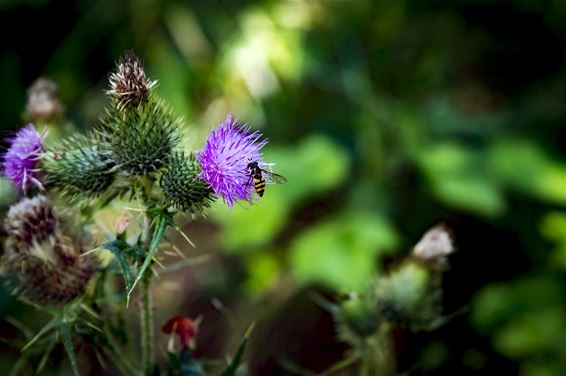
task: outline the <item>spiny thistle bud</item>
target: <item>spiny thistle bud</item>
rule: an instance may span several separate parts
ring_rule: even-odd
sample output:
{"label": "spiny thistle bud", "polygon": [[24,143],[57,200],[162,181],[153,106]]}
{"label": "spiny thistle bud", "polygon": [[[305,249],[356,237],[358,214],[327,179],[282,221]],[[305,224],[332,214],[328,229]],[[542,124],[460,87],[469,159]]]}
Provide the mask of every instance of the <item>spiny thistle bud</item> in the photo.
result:
{"label": "spiny thistle bud", "polygon": [[214,198],[214,193],[207,183],[198,178],[200,171],[200,164],[192,154],[188,157],[181,153],[177,153],[160,177],[160,185],[166,199],[172,203],[177,209],[194,214],[202,212],[209,207]]}
{"label": "spiny thistle bud", "polygon": [[104,126],[101,133],[110,144],[112,152],[112,158],[123,172],[131,176],[142,176],[155,173],[168,164],[174,153],[174,149],[179,142],[178,129],[181,122],[163,102],[151,97],[147,102],[125,113],[120,112],[115,106],[109,109],[103,122]]}
{"label": "spiny thistle bud", "polygon": [[96,268],[96,264],[90,256],[81,256],[82,246],[80,239],[72,238],[73,233],[65,227],[63,222],[49,200],[44,196],[37,196],[31,199],[26,198],[11,207],[8,213],[4,224],[7,235],[4,246],[4,253],[0,261],[0,274],[11,279],[14,285],[13,293],[26,301],[41,306],[55,306],[65,304],[83,293],[86,285]]}
{"label": "spiny thistle bud", "polygon": [[377,331],[381,322],[377,307],[377,303],[372,289],[362,294],[350,294],[341,304],[337,315],[337,319],[340,337],[345,341],[354,344],[374,335]]}
{"label": "spiny thistle bud", "polygon": [[57,84],[52,80],[45,78],[39,78],[31,85],[27,92],[26,118],[33,122],[40,123],[48,123],[58,119],[61,115],[63,111],[63,107],[59,101]]}
{"label": "spiny thistle bud", "polygon": [[147,78],[142,64],[140,60],[134,53],[130,51],[125,54],[119,61],[115,72],[110,75],[110,88],[107,92],[116,102],[118,109],[123,110],[129,107],[136,107],[148,101],[150,91],[156,85],[157,81],[152,81]]}
{"label": "spiny thistle bud", "polygon": [[413,263],[406,263],[386,277],[379,279],[375,287],[375,294],[378,304],[378,309],[383,319],[398,325],[405,326],[414,331],[435,329],[441,321],[440,288],[437,279],[433,278],[430,271],[423,266]]}
{"label": "spiny thistle bud", "polygon": [[115,164],[111,158],[110,146],[94,136],[77,136],[61,142],[56,149],[61,150],[50,153],[48,157],[44,159],[42,171],[48,184],[72,198],[79,199],[96,197],[107,191],[114,181]]}
{"label": "spiny thistle bud", "polygon": [[440,224],[427,231],[421,239],[415,246],[412,253],[415,260],[435,270],[442,270],[448,268],[448,262],[447,257],[455,251],[452,236],[444,225]]}

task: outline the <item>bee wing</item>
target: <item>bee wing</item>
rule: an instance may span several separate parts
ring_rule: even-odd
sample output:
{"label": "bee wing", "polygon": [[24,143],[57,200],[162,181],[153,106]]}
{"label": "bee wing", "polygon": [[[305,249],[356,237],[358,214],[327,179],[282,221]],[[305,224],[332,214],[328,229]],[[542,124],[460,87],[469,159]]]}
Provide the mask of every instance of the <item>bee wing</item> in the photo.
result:
{"label": "bee wing", "polygon": [[264,170],[262,170],[264,179],[265,179],[267,185],[268,184],[282,184],[287,183],[287,179],[281,175]]}

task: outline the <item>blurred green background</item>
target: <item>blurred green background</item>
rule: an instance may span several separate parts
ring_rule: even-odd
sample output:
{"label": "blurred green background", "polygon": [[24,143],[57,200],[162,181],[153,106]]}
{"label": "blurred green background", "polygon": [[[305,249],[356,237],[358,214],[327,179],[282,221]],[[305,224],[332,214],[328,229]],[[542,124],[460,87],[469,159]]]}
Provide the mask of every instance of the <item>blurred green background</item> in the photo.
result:
{"label": "blurred green background", "polygon": [[[269,186],[261,203],[251,209],[216,207],[207,220],[187,221],[183,228],[197,244],[197,249],[182,248],[189,255],[210,254],[208,261],[162,277],[157,285],[157,326],[174,314],[204,315],[197,353],[206,358],[223,358],[253,320],[258,322],[248,357],[253,375],[288,375],[283,364],[291,363],[318,372],[341,358],[348,348],[336,339],[332,318],[309,298],[312,290],[325,294],[363,288],[371,277],[405,255],[429,227],[441,221],[452,227],[458,250],[443,281],[446,313],[464,311],[432,334],[394,333],[398,370],[410,375],[447,374],[562,375],[566,368],[566,1],[408,1],[259,1],[77,1],[0,1],[0,88],[0,128],[11,131],[23,125],[27,87],[41,75],[58,82],[67,122],[86,130],[95,124],[107,101],[104,91],[115,60],[130,48],[144,60],[149,77],[160,81],[157,90],[185,119],[185,148],[199,149],[210,129],[231,112],[269,137],[264,160],[275,163],[274,171],[289,178],[286,186]],[[32,321],[37,313],[0,292],[0,316]],[[6,369],[19,354],[15,349],[1,346],[0,369]],[[0,336],[15,336],[18,330],[0,318]],[[82,363],[93,374],[100,372],[86,348]],[[2,185],[3,205],[15,198]],[[54,363],[46,368],[46,375],[62,372]],[[166,337],[159,337],[160,347],[166,347]]]}

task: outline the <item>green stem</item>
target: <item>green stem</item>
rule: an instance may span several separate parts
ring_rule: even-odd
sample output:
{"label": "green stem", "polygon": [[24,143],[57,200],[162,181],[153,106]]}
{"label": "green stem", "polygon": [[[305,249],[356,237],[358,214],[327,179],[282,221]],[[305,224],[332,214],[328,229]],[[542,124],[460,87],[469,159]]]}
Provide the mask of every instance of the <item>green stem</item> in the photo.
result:
{"label": "green stem", "polygon": [[141,320],[142,342],[142,356],[144,369],[146,375],[153,375],[154,355],[154,322],[152,306],[151,285],[151,270],[148,270],[144,275],[141,282]]}
{"label": "green stem", "polygon": [[[151,284],[152,272],[149,267],[141,278],[141,317],[142,355],[142,362],[145,374],[149,376],[153,374],[154,360],[154,322],[152,306]],[[142,237],[148,251],[152,240],[152,224],[152,217],[147,213],[144,219],[144,225]]]}

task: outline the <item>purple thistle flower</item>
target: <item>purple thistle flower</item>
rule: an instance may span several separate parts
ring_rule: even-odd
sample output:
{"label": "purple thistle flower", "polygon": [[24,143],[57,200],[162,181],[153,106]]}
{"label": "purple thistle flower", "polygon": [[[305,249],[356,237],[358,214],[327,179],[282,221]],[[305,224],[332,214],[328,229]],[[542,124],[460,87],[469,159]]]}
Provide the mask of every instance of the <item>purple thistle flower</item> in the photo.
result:
{"label": "purple thistle flower", "polygon": [[202,171],[198,176],[208,183],[216,195],[224,200],[227,205],[231,208],[237,200],[245,200],[251,203],[253,196],[253,186],[248,168],[248,164],[253,161],[258,162],[260,166],[266,166],[261,161],[261,149],[267,144],[267,140],[259,140],[263,135],[259,132],[251,132],[248,126],[238,126],[236,121],[230,113],[219,127],[211,132],[202,151],[198,157]]}
{"label": "purple thistle flower", "polygon": [[43,190],[41,182],[37,178],[37,165],[41,156],[44,151],[43,140],[43,136],[37,132],[33,124],[30,123],[25,127],[19,130],[14,137],[8,139],[10,146],[5,154],[2,163],[3,173],[19,190],[26,191],[32,184]]}

